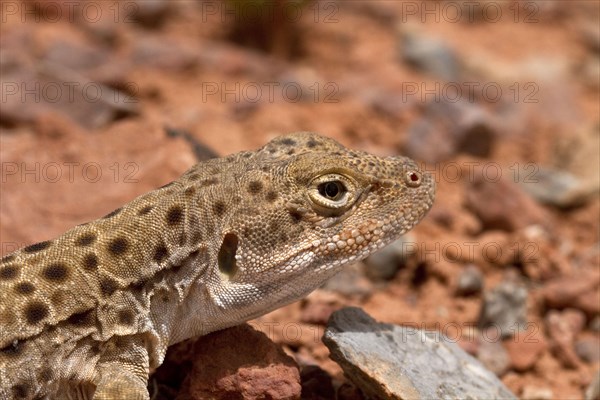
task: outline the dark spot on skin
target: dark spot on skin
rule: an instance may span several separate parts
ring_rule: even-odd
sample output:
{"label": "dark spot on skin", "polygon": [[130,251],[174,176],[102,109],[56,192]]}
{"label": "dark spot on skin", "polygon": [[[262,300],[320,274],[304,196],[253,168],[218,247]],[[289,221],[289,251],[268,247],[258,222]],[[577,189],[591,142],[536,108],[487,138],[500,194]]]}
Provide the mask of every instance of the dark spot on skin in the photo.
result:
{"label": "dark spot on skin", "polygon": [[257,194],[261,192],[263,188],[263,183],[259,181],[251,181],[248,185],[248,192],[252,194]]}
{"label": "dark spot on skin", "polygon": [[277,200],[278,196],[277,192],[273,190],[270,190],[266,195],[266,200],[271,203]]}
{"label": "dark spot on skin", "polygon": [[269,153],[273,154],[274,153],[277,151],[275,148],[270,148],[269,151]]}
{"label": "dark spot on skin", "polygon": [[126,253],[129,248],[129,244],[128,240],[122,237],[118,237],[116,238],[111,240],[108,245],[107,248],[110,253],[114,256],[121,256]]}
{"label": "dark spot on skin", "polygon": [[0,280],[11,280],[16,278],[19,272],[19,267],[16,265],[8,265],[0,270]]}
{"label": "dark spot on skin", "polygon": [[297,223],[299,223],[302,219],[302,214],[297,211],[293,210],[290,210],[289,213],[292,218],[292,222]]}
{"label": "dark spot on skin", "polygon": [[14,286],[15,291],[19,294],[24,295],[28,295],[34,292],[35,291],[35,287],[32,283],[28,282],[21,282]]}
{"label": "dark spot on skin", "polygon": [[224,202],[222,201],[216,201],[213,205],[213,210],[216,215],[220,217],[224,214],[226,210],[226,206]]}
{"label": "dark spot on skin", "polygon": [[123,325],[128,326],[132,325],[134,322],[134,314],[132,310],[128,309],[123,309],[118,311],[118,318],[119,324]]}
{"label": "dark spot on skin", "polygon": [[96,321],[95,311],[92,309],[73,314],[68,318],[67,317],[67,322],[70,324],[81,327],[86,327],[93,326]]}
{"label": "dark spot on skin", "polygon": [[68,300],[65,292],[58,290],[60,291],[56,291],[51,295],[50,299],[54,309],[64,309],[67,305]]}
{"label": "dark spot on skin", "polygon": [[90,348],[89,348],[91,353],[96,355],[100,354],[101,350],[100,346],[100,342],[94,341]]}
{"label": "dark spot on skin", "polygon": [[168,295],[169,294],[164,294],[161,296],[161,300],[165,303],[168,303],[170,299]]}
{"label": "dark spot on skin", "polygon": [[46,318],[49,314],[49,310],[47,306],[43,303],[37,301],[28,304],[25,308],[25,318],[27,322],[31,325],[37,324]]}
{"label": "dark spot on skin", "polygon": [[192,197],[196,192],[196,191],[195,187],[189,187],[185,189],[184,194],[187,197]]}
{"label": "dark spot on skin", "polygon": [[167,223],[169,226],[173,226],[177,225],[181,223],[183,219],[183,211],[181,207],[179,206],[173,206],[168,210],[166,218]]}
{"label": "dark spot on skin", "polygon": [[16,258],[14,254],[11,254],[6,256],[1,259],[0,258],[0,263],[7,263],[12,261]]}
{"label": "dark spot on skin", "polygon": [[218,262],[219,270],[223,273],[230,277],[234,275],[237,270],[236,261],[235,256],[237,251],[238,245],[238,236],[234,233],[227,233],[224,237],[222,244],[219,250],[218,257]]}
{"label": "dark spot on skin", "polygon": [[28,253],[34,253],[42,250],[45,249],[50,246],[51,242],[49,241],[43,241],[23,248],[23,252]]}
{"label": "dark spot on skin", "polygon": [[118,214],[122,211],[122,207],[119,207],[103,217],[103,219],[107,219],[112,217]]}
{"label": "dark spot on skin", "polygon": [[287,155],[292,155],[296,152],[295,151],[294,149],[290,149],[287,153]]}
{"label": "dark spot on skin", "polygon": [[202,239],[202,233],[200,229],[196,228],[195,227],[193,232],[192,230],[190,237],[190,242],[188,243],[195,244],[199,243]]}
{"label": "dark spot on skin", "polygon": [[168,256],[169,255],[168,250],[165,245],[161,244],[156,247],[153,257],[153,260],[159,263],[163,262]]}
{"label": "dark spot on skin", "polygon": [[286,233],[285,232],[281,232],[279,236],[279,240],[282,242],[286,242],[288,241],[288,237]]}
{"label": "dark spot on skin", "polygon": [[187,176],[189,177],[186,177],[190,180],[196,180],[200,178],[200,176],[198,174],[194,173]]}
{"label": "dark spot on skin", "polygon": [[269,171],[269,167],[267,166],[262,166],[261,169],[263,172],[267,172]]}
{"label": "dark spot on skin", "polygon": [[146,205],[137,212],[137,215],[141,216],[144,215],[148,214],[151,210],[152,212],[153,206],[151,205]]}
{"label": "dark spot on skin", "polygon": [[369,166],[374,167],[377,165],[372,161],[369,161],[368,164]]}
{"label": "dark spot on skin", "polygon": [[38,379],[42,382],[47,382],[51,381],[54,377],[55,376],[53,371],[49,368],[45,368],[41,370],[38,376]]}
{"label": "dark spot on skin", "polygon": [[97,238],[96,234],[94,233],[86,233],[76,239],[75,244],[78,246],[87,246],[95,242]]}
{"label": "dark spot on skin", "polygon": [[219,182],[218,178],[212,177],[213,178],[209,178],[202,181],[201,184],[204,187],[211,186],[219,183]]}
{"label": "dark spot on skin", "polygon": [[28,397],[29,393],[29,386],[25,384],[18,384],[11,387],[13,395],[14,399],[23,399]]}
{"label": "dark spot on skin", "polygon": [[108,296],[112,295],[118,288],[118,282],[113,279],[108,277],[105,277],[100,280],[100,288],[103,295]]}
{"label": "dark spot on skin", "polygon": [[86,270],[91,271],[95,271],[97,268],[98,264],[98,260],[97,256],[93,253],[89,253],[84,257],[83,262],[83,268]]}
{"label": "dark spot on skin", "polygon": [[42,272],[43,277],[47,280],[53,282],[62,283],[67,279],[69,271],[67,266],[63,263],[53,263],[44,269]]}
{"label": "dark spot on skin", "polygon": [[292,139],[288,138],[287,138],[280,140],[280,143],[284,145],[291,146],[296,145],[296,142]]}
{"label": "dark spot on skin", "polygon": [[244,158],[250,158],[252,155],[252,153],[248,152],[249,153],[245,153],[241,156]]}
{"label": "dark spot on skin", "polygon": [[306,143],[307,147],[312,148],[316,147],[318,144],[318,142],[313,139],[311,139]]}

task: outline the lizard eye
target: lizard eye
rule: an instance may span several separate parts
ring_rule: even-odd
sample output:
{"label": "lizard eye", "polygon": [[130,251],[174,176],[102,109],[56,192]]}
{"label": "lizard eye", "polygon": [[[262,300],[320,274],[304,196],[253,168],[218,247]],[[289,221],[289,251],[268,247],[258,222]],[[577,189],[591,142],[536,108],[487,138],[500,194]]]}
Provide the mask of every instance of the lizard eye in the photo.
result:
{"label": "lizard eye", "polygon": [[344,211],[353,204],[356,198],[356,185],[351,179],[343,175],[333,173],[329,173],[315,178],[311,183],[308,192],[310,198],[316,211],[326,215],[333,214],[338,214]]}
{"label": "lizard eye", "polygon": [[342,182],[338,181],[328,181],[330,182],[325,182],[318,185],[318,191],[320,195],[330,200],[337,201],[347,191],[345,187]]}

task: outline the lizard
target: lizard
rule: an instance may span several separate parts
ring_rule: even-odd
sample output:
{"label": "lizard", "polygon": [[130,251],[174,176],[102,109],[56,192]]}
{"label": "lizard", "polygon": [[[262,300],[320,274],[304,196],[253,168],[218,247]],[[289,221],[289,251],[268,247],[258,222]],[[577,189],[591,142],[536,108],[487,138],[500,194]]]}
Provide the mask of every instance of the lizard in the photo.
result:
{"label": "lizard", "polygon": [[55,239],[32,244],[3,257],[0,262],[0,399],[38,399],[149,400],[148,377],[162,362],[169,345],[248,321],[299,299],[320,286],[346,265],[364,258],[413,228],[431,208],[435,195],[434,177],[405,156],[380,157],[345,147],[332,139],[306,131],[277,137],[256,151],[247,151],[198,163],[175,181],[139,197],[99,219],[79,225]]}

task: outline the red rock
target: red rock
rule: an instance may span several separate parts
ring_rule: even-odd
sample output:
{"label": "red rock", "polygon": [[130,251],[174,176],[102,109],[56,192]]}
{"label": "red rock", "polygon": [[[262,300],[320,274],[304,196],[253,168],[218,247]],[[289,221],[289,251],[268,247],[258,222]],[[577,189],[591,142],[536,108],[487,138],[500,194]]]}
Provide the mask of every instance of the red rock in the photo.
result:
{"label": "red rock", "polygon": [[574,340],[576,336],[582,329],[585,323],[585,316],[581,311],[573,309],[567,309],[561,312],[552,310],[546,315],[546,324],[550,340],[550,347],[556,357],[565,368],[577,368],[581,366],[581,361],[577,355],[574,348]]}
{"label": "red rock", "polygon": [[494,176],[487,176],[481,173],[475,173],[470,188],[467,192],[466,200],[468,208],[475,213],[482,223],[483,229],[488,230],[498,229],[512,232],[536,224],[543,224],[548,220],[545,210],[540,206],[516,184],[504,178],[498,179]]}
{"label": "red rock", "polygon": [[511,368],[521,372],[531,369],[535,364],[539,357],[547,348],[547,342],[542,332],[542,327],[536,324],[531,324],[528,330],[519,332],[513,337],[504,342],[505,347],[509,355]]}
{"label": "red rock", "polygon": [[286,355],[281,347],[269,340],[267,336],[245,324],[200,337],[193,345],[192,368],[183,384],[178,400],[223,399],[299,399],[301,391],[299,368],[292,358]]}
{"label": "red rock", "polygon": [[572,307],[577,308],[585,312],[589,315],[597,315],[600,311],[600,274],[595,273],[578,274],[577,276],[565,277],[560,277],[548,282],[543,290],[543,295],[546,305],[551,308],[559,308]]}

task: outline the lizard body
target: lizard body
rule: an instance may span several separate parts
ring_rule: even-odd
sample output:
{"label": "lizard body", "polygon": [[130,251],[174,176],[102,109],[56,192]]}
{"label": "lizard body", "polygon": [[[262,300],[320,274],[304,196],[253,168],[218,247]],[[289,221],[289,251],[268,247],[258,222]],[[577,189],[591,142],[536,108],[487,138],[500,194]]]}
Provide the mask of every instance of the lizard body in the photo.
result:
{"label": "lizard body", "polygon": [[162,362],[168,346],[188,338],[236,325],[303,297],[350,262],[357,261],[395,239],[418,223],[431,207],[434,197],[434,180],[407,157],[382,158],[345,148],[331,139],[308,133],[298,133],[276,138],[257,151],[241,153],[196,164],[176,181],[139,197],[98,220],[77,226],[56,239],[27,246],[0,260],[0,399],[150,399],[146,387],[149,374]]}

